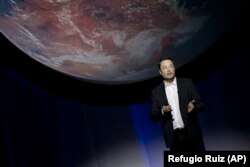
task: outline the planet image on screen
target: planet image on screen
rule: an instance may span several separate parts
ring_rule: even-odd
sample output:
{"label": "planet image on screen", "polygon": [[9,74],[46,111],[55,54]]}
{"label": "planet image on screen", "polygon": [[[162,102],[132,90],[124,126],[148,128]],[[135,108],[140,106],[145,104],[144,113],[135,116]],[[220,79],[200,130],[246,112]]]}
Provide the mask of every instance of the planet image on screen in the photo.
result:
{"label": "planet image on screen", "polygon": [[[218,27],[212,27],[222,21],[222,8],[217,6],[217,2],[206,0],[116,0],[1,0],[0,5],[0,32],[17,47],[30,57],[48,67],[73,77],[89,82],[109,84],[118,84],[131,83],[150,79],[159,75],[157,67],[159,58],[164,55],[173,57],[176,61],[177,68],[189,62],[198,56],[214,42],[224,30],[227,24],[222,24]],[[222,5],[227,6],[227,1],[223,1]]]}

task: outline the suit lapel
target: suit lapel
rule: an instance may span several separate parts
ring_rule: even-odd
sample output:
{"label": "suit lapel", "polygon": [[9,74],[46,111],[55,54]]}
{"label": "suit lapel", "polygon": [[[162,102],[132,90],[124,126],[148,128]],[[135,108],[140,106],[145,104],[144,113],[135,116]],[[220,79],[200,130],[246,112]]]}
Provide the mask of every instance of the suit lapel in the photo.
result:
{"label": "suit lapel", "polygon": [[178,91],[177,91],[179,100],[179,104],[181,107],[182,102],[183,88],[183,84],[180,79],[176,78],[177,86]]}
{"label": "suit lapel", "polygon": [[168,100],[166,94],[164,82],[161,84],[161,89],[160,93],[161,91],[161,95],[163,102],[162,100],[162,105],[166,105],[166,102],[168,105]]}
{"label": "suit lapel", "polygon": [[184,122],[184,124],[186,124],[185,120],[187,120],[188,113],[187,113],[185,108],[186,108],[185,104],[184,103],[185,99],[184,101],[184,93],[185,95],[184,91],[184,87],[183,83],[184,84],[181,79],[177,79],[178,96],[179,100],[179,106],[182,118]]}

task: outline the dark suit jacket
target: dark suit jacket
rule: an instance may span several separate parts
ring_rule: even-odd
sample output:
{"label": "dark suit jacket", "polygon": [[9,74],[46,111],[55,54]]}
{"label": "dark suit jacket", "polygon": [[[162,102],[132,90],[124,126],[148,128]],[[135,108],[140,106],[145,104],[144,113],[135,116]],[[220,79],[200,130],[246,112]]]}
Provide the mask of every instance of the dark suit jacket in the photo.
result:
{"label": "dark suit jacket", "polygon": [[[184,78],[178,78],[178,76],[176,81],[177,83],[180,110],[184,125],[191,139],[197,139],[202,138],[202,134],[201,129],[199,123],[197,112],[203,110],[204,108],[204,103],[202,102],[200,97],[193,83],[190,79]],[[151,96],[152,100],[152,109],[151,113],[154,120],[158,120],[161,119],[163,123],[164,133],[164,135],[166,146],[172,148],[173,144],[173,128],[172,117],[171,113],[166,113],[163,115],[161,111],[162,106],[168,104],[168,101],[166,95],[164,83],[162,81],[162,83],[152,90]],[[194,110],[190,113],[188,113],[188,103],[194,99],[195,101],[194,106],[195,106]]]}

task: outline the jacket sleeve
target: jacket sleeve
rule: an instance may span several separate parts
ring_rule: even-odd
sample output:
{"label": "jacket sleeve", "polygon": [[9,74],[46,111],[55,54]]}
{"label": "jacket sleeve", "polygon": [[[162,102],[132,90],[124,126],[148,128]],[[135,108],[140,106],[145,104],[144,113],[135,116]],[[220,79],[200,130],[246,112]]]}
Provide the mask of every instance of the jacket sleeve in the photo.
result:
{"label": "jacket sleeve", "polygon": [[157,100],[157,98],[152,90],[151,95],[151,99],[152,103],[151,110],[151,119],[155,121],[159,120],[162,116],[161,110],[159,104]]}
{"label": "jacket sleeve", "polygon": [[162,100],[157,91],[152,91],[151,95],[152,103],[151,114],[151,118],[153,121],[157,121],[161,119],[165,120],[164,121],[168,120],[172,120],[172,117],[171,112],[167,113],[165,113],[163,114],[161,110],[162,106],[165,105]]}
{"label": "jacket sleeve", "polygon": [[190,101],[193,100],[195,100],[194,105],[195,109],[194,107],[194,111],[199,112],[204,110],[205,108],[205,104],[202,100],[196,88],[195,87],[194,83],[190,80],[189,81],[189,97]]}

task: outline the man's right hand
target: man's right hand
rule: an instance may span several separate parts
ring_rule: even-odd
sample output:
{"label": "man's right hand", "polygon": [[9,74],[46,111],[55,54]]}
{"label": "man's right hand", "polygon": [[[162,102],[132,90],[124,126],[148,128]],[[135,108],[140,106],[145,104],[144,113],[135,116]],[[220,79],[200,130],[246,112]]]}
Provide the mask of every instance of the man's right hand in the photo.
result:
{"label": "man's right hand", "polygon": [[167,113],[172,111],[172,109],[170,105],[164,105],[161,110],[163,113]]}

